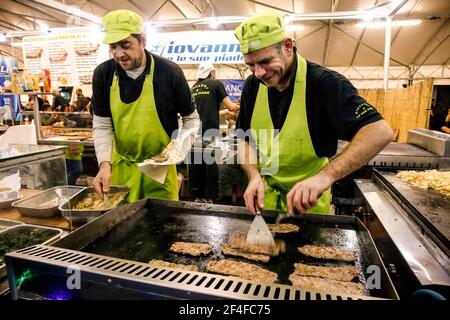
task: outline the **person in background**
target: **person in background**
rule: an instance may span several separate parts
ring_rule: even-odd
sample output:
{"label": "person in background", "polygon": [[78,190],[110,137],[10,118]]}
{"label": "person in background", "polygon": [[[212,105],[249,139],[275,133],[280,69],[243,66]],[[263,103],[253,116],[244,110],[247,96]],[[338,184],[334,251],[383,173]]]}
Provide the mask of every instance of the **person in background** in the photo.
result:
{"label": "person in background", "polygon": [[[220,81],[216,79],[216,72],[213,65],[209,62],[204,62],[199,65],[198,72],[198,80],[191,89],[193,98],[194,98],[201,121],[201,130],[202,140],[210,140],[212,136],[220,137],[219,115],[226,114],[234,114],[240,107],[231,101],[226,92],[224,86]],[[218,169],[215,163],[211,164],[201,163],[195,163],[195,158],[191,157],[189,168],[189,188],[190,196],[194,198],[196,202],[212,202],[217,199],[218,191]],[[226,109],[220,110],[221,102],[225,105]]]}
{"label": "person in background", "polygon": [[97,66],[93,73],[92,96],[94,145],[100,170],[92,182],[95,190],[100,196],[110,191],[110,184],[130,186],[130,192],[128,198],[130,202],[149,197],[178,200],[178,190],[177,173],[175,164],[168,165],[165,181],[161,183],[146,176],[139,170],[137,163],[161,153],[176,135],[178,131],[177,113],[182,116],[182,126],[175,143],[189,150],[192,143],[193,136],[198,130],[199,120],[188,84],[180,67],[173,62],[145,50],[146,42],[146,35],[143,31],[143,18],[134,12],[126,10],[118,10],[107,13],[103,18],[103,25],[105,33],[104,43],[108,44],[112,58]]}
{"label": "person in background", "polygon": [[87,98],[83,95],[81,87],[76,90],[77,99],[76,102],[76,108],[73,110],[75,111],[82,112],[80,111],[85,111],[86,106],[88,103],[89,102]]}
{"label": "person in background", "polygon": [[83,173],[82,154],[83,156],[84,147],[83,145],[69,145],[65,152],[65,157],[66,167],[67,173],[68,185],[76,185],[77,178]]}
{"label": "person in background", "polygon": [[431,111],[429,122],[429,129],[432,130],[438,131],[442,131],[443,130],[441,128],[445,125],[446,121],[447,112],[448,108],[443,101],[439,98],[433,103],[432,102]]}
{"label": "person in background", "polygon": [[56,88],[52,90],[53,99],[53,103],[52,105],[53,111],[63,111],[64,109],[68,104],[68,103],[64,97],[60,94],[58,88],[57,90]]}
{"label": "person in background", "polygon": [[450,134],[450,108],[448,108],[447,115],[445,119],[445,124],[441,127],[441,131],[445,133]]}
{"label": "person in background", "polygon": [[[253,74],[246,79],[241,98],[241,106],[236,128],[249,134],[240,134],[240,155],[243,167],[249,178],[249,183],[244,195],[246,206],[252,213],[256,212],[255,204],[261,208],[282,210],[292,212],[330,213],[331,187],[333,183],[361,167],[394,139],[394,134],[392,130],[375,108],[358,95],[357,91],[343,75],[306,60],[300,55],[292,39],[286,34],[284,16],[276,13],[264,13],[253,16],[242,23],[234,30],[245,60]],[[338,139],[351,141],[347,148],[337,157],[330,161],[328,159],[336,154]]]}

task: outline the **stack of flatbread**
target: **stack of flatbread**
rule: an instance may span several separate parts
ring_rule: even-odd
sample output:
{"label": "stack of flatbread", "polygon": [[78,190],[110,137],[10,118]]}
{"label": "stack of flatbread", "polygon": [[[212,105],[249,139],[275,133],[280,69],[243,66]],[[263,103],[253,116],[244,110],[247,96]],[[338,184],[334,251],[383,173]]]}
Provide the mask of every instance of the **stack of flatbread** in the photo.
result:
{"label": "stack of flatbread", "polygon": [[[365,287],[360,283],[351,282],[358,276],[360,272],[358,268],[354,266],[335,267],[333,266],[316,266],[299,263],[294,263],[295,270],[288,278],[294,286],[299,286],[306,289],[318,291],[333,292],[360,295],[365,295]],[[323,247],[310,245],[306,245],[297,249],[304,255],[318,259],[322,259],[349,262],[353,262],[358,258],[354,251],[331,247]]]}

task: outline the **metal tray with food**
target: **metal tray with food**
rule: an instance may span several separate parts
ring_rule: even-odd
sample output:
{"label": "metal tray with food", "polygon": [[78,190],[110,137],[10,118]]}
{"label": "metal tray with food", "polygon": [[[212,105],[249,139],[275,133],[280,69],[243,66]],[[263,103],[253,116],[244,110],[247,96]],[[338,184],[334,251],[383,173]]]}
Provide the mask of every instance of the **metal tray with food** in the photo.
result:
{"label": "metal tray with food", "polygon": [[19,200],[12,203],[12,207],[18,210],[21,215],[23,216],[39,218],[47,218],[56,216],[60,213],[58,209],[59,205],[67,202],[69,198],[86,187],[74,186],[67,186],[57,186]]}
{"label": "metal tray with food", "polygon": [[0,231],[2,231],[9,228],[19,225],[23,225],[24,223],[16,221],[5,219],[0,219]]}
{"label": "metal tray with food", "polygon": [[6,276],[6,268],[4,262],[4,255],[10,252],[22,249],[31,246],[41,244],[51,244],[60,238],[63,232],[61,229],[40,226],[25,224],[11,227],[0,232],[0,278]]}
{"label": "metal tray with food", "polygon": [[0,209],[6,209],[10,208],[12,203],[22,198],[23,196],[23,194],[22,193],[18,191],[12,190],[13,191],[1,192],[0,193]]}
{"label": "metal tray with food", "polygon": [[97,195],[92,187],[85,188],[77,193],[67,201],[59,206],[59,209],[66,220],[75,224],[81,224],[86,223],[96,218],[102,214],[116,207],[121,204],[126,202],[126,199],[130,190],[128,186],[111,186],[110,191],[107,195],[107,201],[110,203],[105,205],[104,199],[102,199]]}

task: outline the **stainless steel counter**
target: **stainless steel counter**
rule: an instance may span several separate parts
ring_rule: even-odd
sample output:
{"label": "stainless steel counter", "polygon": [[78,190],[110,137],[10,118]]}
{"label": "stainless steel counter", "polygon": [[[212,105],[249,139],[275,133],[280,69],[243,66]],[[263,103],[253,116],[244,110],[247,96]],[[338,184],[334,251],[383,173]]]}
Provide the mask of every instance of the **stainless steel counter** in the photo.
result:
{"label": "stainless steel counter", "polygon": [[[400,168],[423,169],[431,169],[435,168],[450,169],[450,158],[440,156],[412,144],[393,142],[389,144],[372,159],[366,164],[370,166]],[[340,140],[338,144],[337,156],[341,153],[350,142]]]}

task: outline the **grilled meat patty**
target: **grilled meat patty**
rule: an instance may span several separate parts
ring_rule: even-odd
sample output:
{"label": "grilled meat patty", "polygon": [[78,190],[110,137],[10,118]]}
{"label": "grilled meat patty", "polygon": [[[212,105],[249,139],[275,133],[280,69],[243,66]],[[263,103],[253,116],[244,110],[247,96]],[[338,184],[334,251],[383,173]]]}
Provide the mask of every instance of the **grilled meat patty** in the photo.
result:
{"label": "grilled meat patty", "polygon": [[207,271],[209,272],[239,277],[245,279],[265,283],[273,283],[277,281],[278,275],[275,273],[253,264],[224,259],[225,260],[214,261],[210,261],[207,265]]}
{"label": "grilled meat patty", "polygon": [[299,227],[297,225],[293,224],[289,224],[285,223],[287,224],[268,224],[268,226],[271,232],[276,233],[290,233],[297,232],[299,231]]}
{"label": "grilled meat patty", "polygon": [[294,273],[289,276],[289,279],[294,286],[298,286],[303,288],[312,290],[317,291],[323,291],[329,293],[339,293],[361,295],[365,295],[364,287],[361,283],[347,282],[321,278],[315,277],[307,277],[298,275]]}
{"label": "grilled meat patty", "polygon": [[237,256],[242,257],[249,260],[264,262],[269,262],[270,258],[270,256],[262,254],[252,253],[245,252],[237,248],[235,248],[230,244],[225,244],[221,246],[222,251],[224,255]]}
{"label": "grilled meat patty", "polygon": [[174,242],[171,246],[169,250],[176,253],[186,254],[194,256],[206,255],[210,253],[212,250],[212,245],[210,244],[197,243],[183,242]]}
{"label": "grilled meat patty", "polygon": [[355,261],[357,257],[356,252],[332,247],[327,247],[308,245],[303,246],[299,247],[298,251],[303,254],[314,258],[323,259],[342,261],[351,262]]}
{"label": "grilled meat patty", "polygon": [[338,267],[324,266],[313,266],[300,263],[294,263],[295,270],[293,274],[301,276],[308,276],[324,278],[336,280],[341,281],[350,281],[354,278],[358,276],[359,272],[358,268],[353,266]]}

